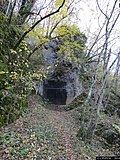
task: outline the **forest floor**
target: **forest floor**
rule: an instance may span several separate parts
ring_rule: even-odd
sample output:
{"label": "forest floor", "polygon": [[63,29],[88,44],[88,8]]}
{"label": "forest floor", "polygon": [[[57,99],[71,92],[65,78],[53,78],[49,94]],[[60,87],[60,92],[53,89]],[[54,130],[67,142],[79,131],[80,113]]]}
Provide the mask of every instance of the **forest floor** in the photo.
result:
{"label": "forest floor", "polygon": [[77,118],[79,113],[76,111],[66,111],[64,106],[57,106],[45,104],[45,102],[41,101],[40,96],[34,95],[29,97],[29,104],[28,113],[22,117],[21,117],[14,123],[8,125],[0,129],[0,160],[94,160],[96,156],[103,155],[112,155],[112,152],[108,151],[100,146],[99,141],[95,141],[93,144],[95,145],[85,145],[84,142],[78,140],[76,136],[79,128],[79,119]]}

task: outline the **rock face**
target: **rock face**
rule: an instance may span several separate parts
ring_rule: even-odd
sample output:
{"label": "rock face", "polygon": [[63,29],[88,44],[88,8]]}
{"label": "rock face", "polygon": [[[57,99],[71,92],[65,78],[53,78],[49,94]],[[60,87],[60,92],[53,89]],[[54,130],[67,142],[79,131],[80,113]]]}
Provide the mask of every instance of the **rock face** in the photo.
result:
{"label": "rock face", "polygon": [[79,78],[78,70],[76,69],[72,69],[68,71],[69,72],[65,74],[64,78],[66,82],[66,86],[67,96],[66,104],[68,104],[72,102],[74,98],[75,98],[81,94],[82,92],[82,83]]}
{"label": "rock face", "polygon": [[80,73],[79,68],[72,64],[73,63],[67,60],[67,62],[62,55],[56,54],[56,53],[59,49],[57,42],[56,42],[51,41],[47,43],[44,50],[43,49],[44,57],[44,58],[46,62],[45,66],[48,71],[48,74],[47,79],[44,80],[43,84],[39,84],[39,86],[38,93],[42,95],[44,98],[48,99],[51,103],[59,105],[64,105],[68,104],[73,101],[73,99],[80,95],[82,92],[82,82],[81,82],[79,77]]}
{"label": "rock face", "polygon": [[113,147],[111,146],[116,145],[117,148],[117,143],[119,147],[120,141],[120,132],[119,125],[114,124],[110,125],[107,121],[107,123],[99,123],[95,132],[96,135],[100,137],[104,138],[105,141],[102,142],[104,143],[110,147]]}

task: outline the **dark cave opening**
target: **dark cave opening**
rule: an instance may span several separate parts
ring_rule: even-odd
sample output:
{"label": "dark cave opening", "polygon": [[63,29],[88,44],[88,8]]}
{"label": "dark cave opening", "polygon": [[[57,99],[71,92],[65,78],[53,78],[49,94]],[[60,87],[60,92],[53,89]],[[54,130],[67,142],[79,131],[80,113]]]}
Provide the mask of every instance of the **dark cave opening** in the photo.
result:
{"label": "dark cave opening", "polygon": [[66,105],[67,94],[66,87],[66,82],[61,81],[49,80],[45,80],[43,84],[43,92],[44,98],[48,99],[50,102],[50,103],[58,105]]}

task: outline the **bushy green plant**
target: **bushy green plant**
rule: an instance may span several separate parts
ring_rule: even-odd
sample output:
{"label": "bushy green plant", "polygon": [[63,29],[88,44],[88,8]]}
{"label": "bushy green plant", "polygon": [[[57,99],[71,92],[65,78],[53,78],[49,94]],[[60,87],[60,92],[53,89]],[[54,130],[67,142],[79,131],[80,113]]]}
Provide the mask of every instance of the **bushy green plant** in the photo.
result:
{"label": "bushy green plant", "polygon": [[21,28],[16,27],[16,26],[13,21],[11,24],[8,23],[7,18],[4,14],[0,13],[0,83],[0,126],[4,125],[2,124],[13,122],[19,115],[25,111],[25,107],[27,107],[27,96],[31,88],[31,74],[29,71],[29,63],[27,59],[28,56],[30,52],[27,45],[25,41],[22,41],[18,47],[17,48],[13,47],[15,46],[15,42],[19,39],[21,31]]}

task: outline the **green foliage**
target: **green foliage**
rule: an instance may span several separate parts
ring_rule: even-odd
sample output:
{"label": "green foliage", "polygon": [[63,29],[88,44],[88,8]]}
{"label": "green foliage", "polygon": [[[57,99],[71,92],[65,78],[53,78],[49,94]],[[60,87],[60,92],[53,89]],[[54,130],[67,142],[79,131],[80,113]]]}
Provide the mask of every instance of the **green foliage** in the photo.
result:
{"label": "green foliage", "polygon": [[73,63],[78,63],[80,59],[81,61],[81,62],[85,60],[85,44],[87,39],[85,35],[84,34],[80,32],[79,28],[75,25],[69,25],[63,24],[65,25],[60,26],[57,28],[56,29],[54,34],[57,36],[60,42],[60,50],[56,53],[60,54],[64,54],[64,55],[67,59],[71,59]]}
{"label": "green foliage", "polygon": [[6,123],[10,123],[14,121],[20,114],[24,112],[24,111],[27,106],[27,95],[31,88],[31,74],[29,71],[29,63],[27,59],[27,55],[28,56],[30,52],[25,41],[21,42],[17,49],[14,49],[15,41],[17,41],[21,32],[21,29],[15,26],[13,21],[11,24],[8,23],[7,18],[4,14],[0,13],[0,64],[0,82],[1,80],[0,89],[0,126],[1,126]]}
{"label": "green foliage", "polygon": [[37,45],[44,44],[49,41],[49,39],[45,37],[46,29],[44,28],[36,27],[35,29],[31,31],[28,35],[31,45],[32,46],[33,45]]}

